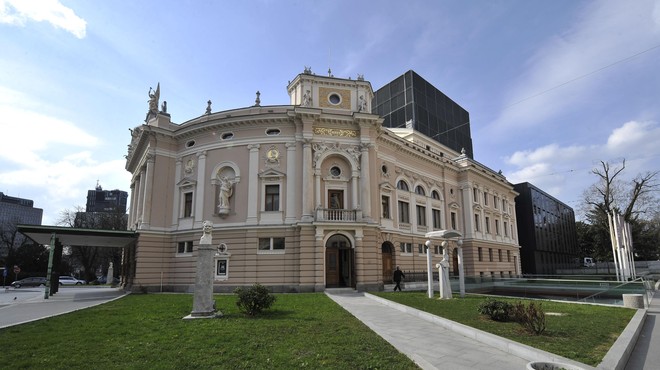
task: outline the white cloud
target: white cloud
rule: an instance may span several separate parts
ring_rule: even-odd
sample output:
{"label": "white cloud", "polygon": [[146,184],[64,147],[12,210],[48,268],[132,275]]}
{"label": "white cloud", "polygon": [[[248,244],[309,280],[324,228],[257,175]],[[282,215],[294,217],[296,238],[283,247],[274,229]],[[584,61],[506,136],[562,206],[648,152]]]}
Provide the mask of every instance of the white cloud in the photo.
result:
{"label": "white cloud", "polygon": [[84,38],[86,34],[86,21],[75,14],[73,10],[64,6],[57,0],[0,0],[0,23],[23,26],[30,20],[38,22],[46,21],[55,27],[63,29],[80,39]]}
{"label": "white cloud", "polygon": [[[511,183],[530,182],[552,195],[568,203],[577,201],[584,190],[596,181],[595,177],[590,173],[592,169],[600,166],[600,161],[619,163],[622,159],[626,158],[626,170],[625,177],[633,177],[638,174],[649,171],[657,171],[660,167],[656,164],[660,154],[660,124],[650,121],[629,121],[612,130],[606,142],[589,146],[562,146],[555,144],[546,145],[539,148],[515,152],[504,160],[515,168],[507,174],[507,178]],[[562,199],[561,196],[568,196],[574,199]]]}
{"label": "white cloud", "polygon": [[[660,29],[657,13],[657,3],[651,0],[642,0],[633,2],[602,1],[592,3],[584,8],[582,14],[573,25],[563,32],[556,35],[538,47],[536,54],[531,57],[504,102],[506,107],[496,122],[498,126],[533,126],[554,117],[559,113],[574,109],[579,109],[582,104],[590,99],[590,94],[604,88],[607,79],[583,78],[611,64],[631,56],[657,44],[657,39]],[[597,73],[603,74],[612,69],[607,69]]]}

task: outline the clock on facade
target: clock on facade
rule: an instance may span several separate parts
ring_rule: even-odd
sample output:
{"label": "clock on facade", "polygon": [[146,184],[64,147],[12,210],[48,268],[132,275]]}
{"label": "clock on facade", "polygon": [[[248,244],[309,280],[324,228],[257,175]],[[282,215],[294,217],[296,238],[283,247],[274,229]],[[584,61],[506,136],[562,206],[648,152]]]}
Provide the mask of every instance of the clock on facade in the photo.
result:
{"label": "clock on facade", "polygon": [[267,158],[272,161],[274,161],[278,159],[279,157],[279,151],[275,148],[271,148],[267,153]]}

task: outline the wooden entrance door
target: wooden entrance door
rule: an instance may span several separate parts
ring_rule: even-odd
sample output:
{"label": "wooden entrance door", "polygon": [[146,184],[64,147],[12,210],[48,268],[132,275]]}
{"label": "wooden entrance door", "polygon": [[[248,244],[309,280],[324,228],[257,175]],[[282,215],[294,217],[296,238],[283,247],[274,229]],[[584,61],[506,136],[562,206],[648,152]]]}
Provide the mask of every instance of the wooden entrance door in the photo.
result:
{"label": "wooden entrance door", "polygon": [[326,287],[338,287],[340,282],[339,254],[339,248],[328,247],[326,250]]}
{"label": "wooden entrance door", "polygon": [[384,283],[391,283],[393,275],[392,259],[393,261],[392,254],[392,249],[389,244],[384,243],[381,248],[382,250],[382,272],[383,270],[382,277]]}

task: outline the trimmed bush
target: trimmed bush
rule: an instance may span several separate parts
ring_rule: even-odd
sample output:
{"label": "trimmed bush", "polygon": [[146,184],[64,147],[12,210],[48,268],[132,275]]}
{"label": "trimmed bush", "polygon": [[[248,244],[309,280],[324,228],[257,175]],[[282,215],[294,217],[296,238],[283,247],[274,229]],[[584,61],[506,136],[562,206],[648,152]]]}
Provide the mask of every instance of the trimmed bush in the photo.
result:
{"label": "trimmed bush", "polygon": [[248,315],[253,316],[260,314],[264,310],[270,308],[277,298],[270,293],[267,288],[259,284],[255,284],[249,288],[240,287],[235,289],[234,293],[238,295],[237,305],[240,310]]}
{"label": "trimmed bush", "polygon": [[488,299],[481,303],[478,308],[480,314],[489,316],[491,320],[498,321],[509,321],[511,317],[512,304],[502,301]]}
{"label": "trimmed bush", "polygon": [[533,334],[540,335],[546,329],[545,314],[540,303],[538,305],[531,301],[526,307],[523,302],[517,302],[513,307],[511,314],[513,319],[525,328],[529,332]]}

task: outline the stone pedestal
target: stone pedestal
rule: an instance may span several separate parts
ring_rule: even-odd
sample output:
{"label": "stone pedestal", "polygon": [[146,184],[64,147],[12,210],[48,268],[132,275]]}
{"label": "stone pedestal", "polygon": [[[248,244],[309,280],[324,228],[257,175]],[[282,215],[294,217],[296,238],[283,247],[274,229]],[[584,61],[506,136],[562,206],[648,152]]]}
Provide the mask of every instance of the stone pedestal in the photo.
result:
{"label": "stone pedestal", "polygon": [[201,318],[211,318],[223,315],[216,311],[213,295],[214,256],[215,250],[212,244],[211,231],[211,225],[210,221],[204,221],[203,226],[204,233],[201,239],[198,247],[198,251],[196,269],[196,275],[193,304],[193,309],[190,315],[184,317],[184,319]]}

